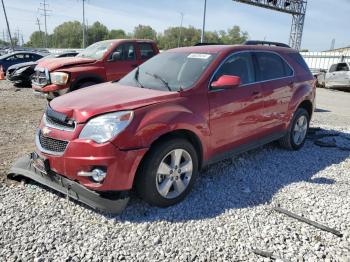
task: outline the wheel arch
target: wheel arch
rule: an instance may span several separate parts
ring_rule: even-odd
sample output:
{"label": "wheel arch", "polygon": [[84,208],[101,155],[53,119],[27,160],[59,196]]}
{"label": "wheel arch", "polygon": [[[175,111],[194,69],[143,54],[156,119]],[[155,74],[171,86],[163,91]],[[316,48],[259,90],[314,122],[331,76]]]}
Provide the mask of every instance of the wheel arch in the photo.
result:
{"label": "wheel arch", "polygon": [[80,85],[85,82],[91,82],[100,83],[104,82],[104,79],[98,75],[94,74],[82,74],[84,75],[79,75],[75,80],[73,84],[71,85],[70,90],[72,91],[76,90],[79,86]]}
{"label": "wheel arch", "polygon": [[201,169],[203,162],[203,147],[200,138],[193,132],[187,129],[177,129],[179,130],[174,130],[166,133],[157,138],[156,140],[151,143],[150,149],[159,143],[161,143],[164,141],[171,139],[177,138],[181,138],[185,139],[191,143],[194,147],[197,153],[199,163],[198,164],[198,165]]}
{"label": "wheel arch", "polygon": [[303,108],[309,113],[310,121],[313,114],[313,105],[311,101],[307,99],[303,101],[302,101],[297,108]]}
{"label": "wheel arch", "polygon": [[140,174],[140,169],[144,162],[147,158],[148,155],[155,146],[161,143],[170,139],[181,138],[186,140],[191,143],[194,147],[197,153],[199,171],[203,166],[203,159],[204,155],[203,150],[203,146],[201,141],[199,137],[193,132],[187,129],[179,129],[177,130],[173,130],[161,135],[157,139],[152,142],[148,151],[144,156],[138,166],[134,180],[133,184],[135,184],[135,182],[137,178]]}

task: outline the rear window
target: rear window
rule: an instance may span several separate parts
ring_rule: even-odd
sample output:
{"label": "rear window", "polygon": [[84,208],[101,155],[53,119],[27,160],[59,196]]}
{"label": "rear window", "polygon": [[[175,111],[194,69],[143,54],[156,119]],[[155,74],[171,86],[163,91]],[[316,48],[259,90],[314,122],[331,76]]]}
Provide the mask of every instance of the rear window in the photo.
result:
{"label": "rear window", "polygon": [[258,63],[259,70],[260,76],[260,80],[263,81],[277,79],[285,77],[288,77],[293,75],[293,71],[287,63],[278,55],[274,53],[266,52],[257,52],[256,55]]}
{"label": "rear window", "polygon": [[138,44],[139,46],[141,55],[141,59],[148,59],[154,56],[155,54],[155,52],[154,52],[152,44],[148,43],[140,43]]}

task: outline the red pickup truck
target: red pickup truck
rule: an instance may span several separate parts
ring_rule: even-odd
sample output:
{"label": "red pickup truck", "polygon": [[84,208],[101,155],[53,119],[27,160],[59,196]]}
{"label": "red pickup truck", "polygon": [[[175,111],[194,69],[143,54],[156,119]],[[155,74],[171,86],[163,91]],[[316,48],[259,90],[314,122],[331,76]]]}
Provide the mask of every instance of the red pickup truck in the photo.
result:
{"label": "red pickup truck", "polygon": [[132,40],[109,40],[98,42],[88,47],[75,57],[48,59],[41,62],[36,66],[32,79],[32,87],[36,94],[44,95],[49,100],[64,94],[81,88],[108,81],[118,80],[150,58],[159,53],[159,49],[154,41],[144,40]]}

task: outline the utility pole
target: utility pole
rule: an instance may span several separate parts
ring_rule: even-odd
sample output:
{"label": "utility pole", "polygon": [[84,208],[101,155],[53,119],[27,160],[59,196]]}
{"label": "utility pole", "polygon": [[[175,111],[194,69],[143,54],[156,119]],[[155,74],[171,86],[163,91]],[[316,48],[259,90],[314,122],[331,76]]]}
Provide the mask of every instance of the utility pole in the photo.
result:
{"label": "utility pole", "polygon": [[335,41],[337,40],[333,39],[332,40],[330,50],[334,50],[335,48]]}
{"label": "utility pole", "polygon": [[36,23],[38,26],[40,36],[41,40],[41,44],[43,47],[43,40],[41,28],[41,24],[39,19],[37,16],[37,22]]}
{"label": "utility pole", "polygon": [[14,47],[11,34],[8,20],[5,7],[4,2],[4,0],[0,0],[2,1],[2,5],[5,18],[7,26],[8,31],[8,35],[10,39],[10,42],[12,50],[14,51]]}
{"label": "utility pole", "polygon": [[83,6],[83,21],[82,25],[83,29],[83,43],[82,45],[84,49],[86,45],[86,33],[85,18],[85,1],[87,0],[82,0]]}
{"label": "utility pole", "polygon": [[20,31],[18,27],[17,27],[15,36],[17,41],[16,40],[16,45],[18,45],[19,47],[20,43]]}
{"label": "utility pole", "polygon": [[39,12],[40,11],[44,12],[40,15],[44,16],[45,35],[45,48],[49,47],[48,46],[47,35],[48,37],[47,30],[47,20],[48,12],[50,12],[53,10],[48,10],[47,7],[49,6],[46,2],[46,0],[43,0],[43,3],[40,3],[41,8],[39,8]]}
{"label": "utility pole", "polygon": [[180,47],[180,45],[182,33],[183,21],[184,15],[181,11],[180,16],[181,14],[181,20],[179,33],[178,42],[178,47]]}
{"label": "utility pole", "polygon": [[201,42],[202,44],[205,40],[205,31],[206,15],[206,10],[207,0],[204,0],[204,7],[203,20],[203,24],[201,36]]}

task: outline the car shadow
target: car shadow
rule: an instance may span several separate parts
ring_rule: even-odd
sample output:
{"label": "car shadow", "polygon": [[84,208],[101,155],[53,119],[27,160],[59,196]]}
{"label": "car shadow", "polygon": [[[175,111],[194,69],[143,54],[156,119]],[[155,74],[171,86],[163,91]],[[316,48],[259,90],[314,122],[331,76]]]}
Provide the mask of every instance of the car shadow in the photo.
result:
{"label": "car shadow", "polygon": [[332,112],[328,110],[317,108],[316,107],[315,112],[321,113],[328,112]]}
{"label": "car shadow", "polygon": [[[298,182],[333,186],[336,181],[322,176],[319,172],[331,166],[342,162],[349,157],[350,151],[345,151],[338,148],[323,148],[315,145],[313,139],[315,134],[309,136],[304,147],[298,151],[288,151],[280,148],[274,143],[265,146],[231,158],[210,166],[201,172],[190,194],[179,204],[166,208],[151,207],[137,197],[132,197],[128,206],[121,215],[115,218],[120,221],[141,222],[162,220],[176,222],[213,218],[232,209],[247,208],[269,203],[277,192],[286,186]],[[336,133],[350,140],[350,135],[332,130],[318,129],[317,134],[330,133]]]}

